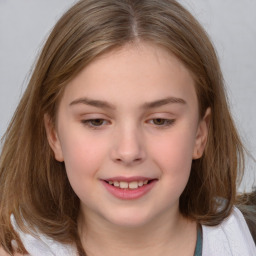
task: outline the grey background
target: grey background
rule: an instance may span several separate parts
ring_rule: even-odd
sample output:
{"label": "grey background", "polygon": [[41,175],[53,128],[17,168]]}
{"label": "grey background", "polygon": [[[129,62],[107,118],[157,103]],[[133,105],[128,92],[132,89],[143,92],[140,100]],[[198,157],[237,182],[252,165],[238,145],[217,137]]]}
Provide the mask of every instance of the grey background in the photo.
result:
{"label": "grey background", "polygon": [[[256,94],[256,0],[180,0],[197,18],[205,28],[212,40],[217,50],[226,82],[231,109],[239,131],[243,141],[251,154],[256,158],[256,102],[255,98]],[[2,137],[29,79],[31,69],[50,30],[64,11],[76,1],[74,0],[0,0],[0,119],[0,137]],[[250,191],[255,182],[256,165],[250,158],[247,162],[246,175],[240,189]]]}

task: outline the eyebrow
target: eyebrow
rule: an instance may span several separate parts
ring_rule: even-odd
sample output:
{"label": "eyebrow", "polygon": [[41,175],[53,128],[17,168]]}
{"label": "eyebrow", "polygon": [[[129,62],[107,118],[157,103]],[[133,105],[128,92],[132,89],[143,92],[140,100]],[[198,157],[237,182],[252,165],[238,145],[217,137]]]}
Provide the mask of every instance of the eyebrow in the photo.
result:
{"label": "eyebrow", "polygon": [[175,97],[169,97],[162,99],[147,103],[143,104],[142,108],[147,109],[153,108],[160,107],[164,105],[170,104],[177,103],[184,105],[186,104],[186,101],[184,99]]}
{"label": "eyebrow", "polygon": [[[105,101],[100,100],[96,100],[85,97],[81,98],[80,98],[73,101],[69,104],[71,106],[79,104],[83,104],[96,107],[98,108],[115,109],[115,106]],[[151,102],[145,103],[142,106],[143,109],[147,109],[160,107],[164,105],[170,104],[177,103],[185,105],[186,103],[186,101],[181,98],[173,97],[169,97],[162,99]]]}
{"label": "eyebrow", "polygon": [[85,97],[81,98],[80,98],[73,101],[68,105],[72,106],[78,104],[83,104],[93,106],[98,108],[115,109],[114,105],[111,104],[105,101],[99,100],[90,99]]}

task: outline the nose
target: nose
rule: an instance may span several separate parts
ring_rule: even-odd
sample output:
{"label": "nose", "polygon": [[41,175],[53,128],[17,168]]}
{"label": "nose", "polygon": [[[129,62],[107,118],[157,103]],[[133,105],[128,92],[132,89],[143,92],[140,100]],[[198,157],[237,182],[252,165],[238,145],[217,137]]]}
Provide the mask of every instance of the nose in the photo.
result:
{"label": "nose", "polygon": [[122,129],[124,130],[120,130],[116,131],[115,137],[113,141],[111,152],[111,157],[114,162],[122,164],[128,166],[135,165],[141,163],[145,160],[146,156],[145,145],[144,147],[143,141],[143,137],[138,130],[134,129]]}

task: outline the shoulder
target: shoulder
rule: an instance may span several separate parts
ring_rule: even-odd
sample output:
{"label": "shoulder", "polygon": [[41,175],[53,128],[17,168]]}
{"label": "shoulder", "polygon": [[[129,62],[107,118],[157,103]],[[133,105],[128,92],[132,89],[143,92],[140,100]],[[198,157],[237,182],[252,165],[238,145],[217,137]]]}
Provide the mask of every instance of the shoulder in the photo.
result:
{"label": "shoulder", "polygon": [[[54,240],[46,235],[41,233],[38,231],[34,231],[30,230],[30,232],[26,233],[23,232],[18,226],[14,216],[12,214],[11,217],[11,222],[14,229],[17,233],[18,234],[21,241],[27,251],[29,255],[35,255],[39,256],[50,255],[73,256],[77,256],[77,253],[76,248],[74,245],[64,244]],[[20,254],[16,254],[13,256],[21,256]],[[24,222],[25,224],[26,226],[26,222]],[[2,256],[1,253],[0,256]]]}
{"label": "shoulder", "polygon": [[203,255],[211,256],[216,255],[220,256],[239,255],[256,256],[256,248],[254,242],[242,213],[238,209],[234,207],[230,216],[224,220],[221,224],[213,227],[206,226],[202,226],[203,234]]}

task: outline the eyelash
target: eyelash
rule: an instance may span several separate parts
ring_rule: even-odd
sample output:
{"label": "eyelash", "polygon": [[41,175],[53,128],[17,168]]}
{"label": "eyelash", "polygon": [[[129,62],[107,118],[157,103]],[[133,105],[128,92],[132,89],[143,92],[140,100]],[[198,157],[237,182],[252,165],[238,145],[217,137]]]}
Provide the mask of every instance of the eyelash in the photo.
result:
{"label": "eyelash", "polygon": [[[99,129],[105,125],[110,123],[110,122],[104,119],[98,118],[94,119],[92,119],[84,120],[80,121],[86,126],[87,126],[92,129]],[[175,123],[175,119],[156,118],[155,118],[151,119],[147,122],[157,127],[158,128],[165,128],[171,126]],[[98,123],[97,125],[93,124],[93,122],[100,122],[100,124]],[[156,124],[155,121],[162,123],[160,124]]]}
{"label": "eyelash", "polygon": [[[156,118],[148,120],[152,122],[152,125],[154,125],[158,127],[159,128],[163,128],[168,127],[174,124],[175,123],[175,119],[171,119],[160,118]],[[157,124],[153,121],[159,121],[163,123],[161,124]]]}
{"label": "eyelash", "polygon": [[[88,126],[90,128],[94,129],[98,129],[103,126],[104,123],[110,123],[104,119],[99,118],[95,118],[95,119],[82,120],[81,122],[86,126]],[[96,122],[99,121],[102,123],[100,125],[96,125],[92,123],[96,121]]]}

